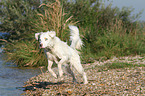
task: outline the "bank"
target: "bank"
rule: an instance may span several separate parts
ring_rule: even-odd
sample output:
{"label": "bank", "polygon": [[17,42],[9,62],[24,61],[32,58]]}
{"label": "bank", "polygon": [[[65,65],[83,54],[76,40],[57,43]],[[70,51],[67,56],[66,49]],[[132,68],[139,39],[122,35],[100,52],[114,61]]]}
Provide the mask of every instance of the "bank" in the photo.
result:
{"label": "bank", "polygon": [[[80,84],[74,84],[70,75],[69,74],[65,74],[64,76],[64,80],[56,79],[54,77],[53,78],[49,72],[44,72],[41,74],[37,76],[35,76],[31,78],[26,82],[25,83],[25,95],[30,95],[30,96],[34,95],[51,96],[55,96],[59,95],[66,96],[70,95],[71,96],[81,96],[100,95],[145,95],[145,57],[136,56],[134,57],[127,57],[117,58],[115,57],[109,60],[105,61],[96,61],[95,63],[91,64],[92,63],[87,64],[83,64],[83,66],[88,76],[88,79],[89,83],[85,85],[83,84],[82,83],[83,80],[82,79],[78,73],[74,70],[76,76],[79,83]],[[128,65],[127,67],[121,68],[116,67],[112,68],[108,67],[109,64],[113,64],[114,63],[119,63],[121,67],[122,66]],[[57,72],[57,68],[53,68],[54,71]]]}

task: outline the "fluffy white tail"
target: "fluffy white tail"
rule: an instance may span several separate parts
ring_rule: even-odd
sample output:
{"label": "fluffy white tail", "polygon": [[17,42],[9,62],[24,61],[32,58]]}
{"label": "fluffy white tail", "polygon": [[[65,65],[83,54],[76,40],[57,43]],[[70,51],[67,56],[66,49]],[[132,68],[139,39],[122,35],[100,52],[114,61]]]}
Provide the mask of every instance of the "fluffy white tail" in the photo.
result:
{"label": "fluffy white tail", "polygon": [[81,39],[80,38],[79,34],[79,30],[77,26],[75,26],[71,25],[70,27],[69,25],[70,31],[70,39],[71,43],[70,47],[72,47],[74,49],[79,49],[80,50],[83,44]]}

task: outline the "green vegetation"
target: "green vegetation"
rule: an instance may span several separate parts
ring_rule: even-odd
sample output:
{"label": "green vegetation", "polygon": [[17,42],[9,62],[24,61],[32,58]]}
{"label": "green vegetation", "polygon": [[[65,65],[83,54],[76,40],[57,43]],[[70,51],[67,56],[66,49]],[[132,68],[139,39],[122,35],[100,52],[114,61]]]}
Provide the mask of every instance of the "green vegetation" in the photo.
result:
{"label": "green vegetation", "polygon": [[121,11],[116,7],[112,8],[110,3],[106,8],[101,2],[101,0],[96,2],[96,0],[77,0],[74,2],[67,2],[67,0],[43,0],[42,5],[40,0],[1,0],[0,5],[0,22],[1,20],[0,29],[1,32],[8,32],[10,35],[6,37],[7,42],[5,44],[5,52],[8,56],[8,61],[12,61],[19,66],[43,66],[47,65],[47,61],[44,53],[42,49],[39,49],[38,43],[34,37],[34,33],[50,30],[54,30],[57,32],[57,36],[62,39],[61,40],[69,42],[69,34],[68,25],[73,24],[79,27],[80,31],[81,37],[84,43],[84,47],[82,48],[82,52],[81,56],[83,62],[93,62],[95,58],[97,60],[101,58],[105,59],[109,59],[113,56],[117,56],[140,55],[145,55],[145,42],[144,33],[145,29],[144,25],[137,21],[135,21],[140,15],[140,13],[134,16],[131,16],[132,9],[124,7]]}
{"label": "green vegetation", "polygon": [[0,32],[7,32],[11,35],[6,37],[9,42],[16,42],[22,40],[26,38],[30,38],[30,34],[28,34],[32,29],[32,24],[30,22],[34,20],[33,18],[35,18],[37,8],[40,4],[41,3],[37,0],[1,0],[0,5],[0,22],[1,20],[0,28]]}
{"label": "green vegetation", "polygon": [[145,65],[143,64],[138,64],[140,65],[136,64],[124,63],[119,62],[117,63],[107,63],[101,66],[95,66],[100,69],[98,70],[99,72],[102,71],[106,71],[111,69],[115,69],[126,68],[139,67],[145,67]]}
{"label": "green vegetation", "polygon": [[[46,64],[47,67],[47,61],[45,56],[43,50],[40,50],[38,46],[39,44],[35,41],[37,40],[33,41],[35,40],[31,41],[21,41],[16,43],[12,43],[15,45],[9,44],[7,45],[5,50],[7,55],[8,55],[8,59],[7,57],[6,60],[9,61],[13,60],[15,64],[17,64],[18,67],[23,67],[23,66],[27,67],[28,66],[32,67],[33,66],[37,67],[40,66],[44,66]],[[9,53],[9,49],[6,48],[11,48],[16,50],[11,50]]]}

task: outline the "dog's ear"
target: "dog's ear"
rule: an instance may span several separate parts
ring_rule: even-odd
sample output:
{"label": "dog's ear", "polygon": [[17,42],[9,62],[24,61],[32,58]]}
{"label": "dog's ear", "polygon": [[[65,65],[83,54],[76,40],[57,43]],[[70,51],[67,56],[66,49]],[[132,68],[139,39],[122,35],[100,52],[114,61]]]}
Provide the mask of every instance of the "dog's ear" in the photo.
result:
{"label": "dog's ear", "polygon": [[39,37],[40,33],[35,33],[35,37],[37,41],[38,39],[38,35]]}
{"label": "dog's ear", "polygon": [[39,38],[38,39],[39,35],[40,35],[44,32],[39,32],[41,33],[35,33],[35,37],[37,41]]}
{"label": "dog's ear", "polygon": [[49,34],[51,38],[54,38],[56,36],[56,32],[54,31],[50,31]]}

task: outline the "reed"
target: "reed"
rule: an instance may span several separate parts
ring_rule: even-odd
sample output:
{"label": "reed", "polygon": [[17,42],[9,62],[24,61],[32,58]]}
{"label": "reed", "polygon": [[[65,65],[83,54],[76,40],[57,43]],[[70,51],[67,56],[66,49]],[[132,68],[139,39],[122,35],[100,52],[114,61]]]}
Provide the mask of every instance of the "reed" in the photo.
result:
{"label": "reed", "polygon": [[8,56],[7,60],[5,61],[13,61],[18,67],[22,67],[22,66],[26,67],[29,66],[33,67],[42,66],[47,66],[47,60],[44,53],[42,49],[39,48],[39,42],[35,40],[34,35],[34,33],[41,32],[45,32],[49,30],[53,30],[56,31],[58,37],[62,40],[69,41],[69,33],[67,29],[68,29],[68,25],[74,24],[77,22],[74,22],[71,20],[73,16],[68,16],[68,14],[64,12],[63,5],[62,6],[59,0],[55,0],[55,2],[51,3],[53,2],[44,3],[39,6],[40,10],[41,10],[45,11],[41,13],[39,12],[38,12],[35,19],[31,21],[32,28],[32,32],[28,33],[29,35],[29,39],[23,40],[18,41],[20,42],[16,42],[11,44],[7,44],[4,49],[5,49],[5,51]]}
{"label": "reed", "polygon": [[[110,3],[106,8],[101,2],[94,0],[76,0],[76,2],[68,2],[65,0],[44,0],[42,4],[37,7],[34,7],[38,10],[32,10],[32,7],[25,7],[21,9],[29,9],[28,14],[24,15],[22,21],[22,12],[19,18],[14,18],[17,22],[13,22],[8,20],[4,20],[2,26],[1,24],[2,29],[6,30],[6,26],[3,25],[8,23],[6,22],[9,21],[8,27],[9,29],[6,31],[12,30],[17,33],[10,36],[10,41],[8,36],[5,47],[5,52],[8,56],[7,60],[15,63],[19,66],[47,66],[47,60],[43,51],[43,50],[39,49],[38,43],[35,39],[34,34],[38,32],[45,32],[49,30],[56,31],[57,35],[61,40],[65,41],[69,44],[69,37],[70,31],[69,33],[68,25],[74,25],[79,26],[81,39],[83,40],[84,45],[82,49],[81,56],[83,63],[92,62],[95,60],[105,59],[109,59],[113,56],[117,56],[117,57],[121,56],[138,55],[145,55],[145,39],[144,37],[145,27],[142,22],[142,25],[137,21],[134,22],[131,18],[130,13],[132,12],[130,9],[120,10],[116,7],[112,8]],[[7,10],[12,10],[12,6],[11,4],[18,5],[19,1],[8,4],[11,5],[10,9],[8,8]],[[29,6],[31,4],[25,2],[25,0],[21,0],[21,2],[24,1],[22,4]],[[16,12],[18,12],[20,7],[15,7]],[[7,0],[7,4],[4,4],[7,6],[9,0]],[[8,17],[10,18],[8,13],[6,13]],[[21,27],[15,26],[17,25],[21,25]],[[12,38],[17,38],[17,41]],[[14,17],[16,13],[13,12]],[[20,32],[20,35],[16,34]]]}
{"label": "reed", "polygon": [[[5,50],[7,55],[6,62],[11,62],[15,64],[19,67],[29,67],[27,66],[32,67],[47,66],[47,60],[42,49],[41,51],[39,47],[38,48],[38,44],[37,42],[33,40],[34,41],[20,41],[20,42],[13,45],[14,44],[10,44],[6,46]],[[11,51],[8,49],[7,48],[10,48],[9,47],[13,48],[14,49],[16,50]]]}
{"label": "reed", "polygon": [[[86,46],[84,50],[83,48],[83,52],[85,52],[83,56],[83,60],[87,60],[89,62],[94,60],[92,59],[99,60],[100,58],[107,59],[108,59],[114,56],[118,56],[117,57],[121,56],[138,55],[144,55],[145,51],[143,50],[145,47],[145,42],[144,44],[145,39],[143,39],[144,37],[143,33],[144,33],[143,29],[142,32],[139,27],[134,28],[133,31],[126,31],[129,29],[123,27],[123,23],[122,20],[118,19],[120,20],[115,20],[117,21],[113,24],[109,26],[102,30],[97,30],[98,32],[96,33],[96,31],[92,32],[94,31],[89,32],[88,30],[84,32],[84,36],[87,37],[84,41]],[[94,37],[93,34],[98,34]],[[88,31],[89,33],[86,32]],[[87,40],[90,39],[89,41]],[[99,32],[101,31],[101,33]],[[85,55],[86,54],[88,55]]]}
{"label": "reed", "polygon": [[40,8],[45,12],[43,13],[39,13],[37,14],[38,18],[36,21],[37,22],[32,22],[33,25],[34,23],[34,29],[32,29],[36,32],[44,31],[45,32],[49,30],[53,30],[55,31],[57,36],[63,40],[67,39],[66,38],[68,39],[69,32],[67,31],[68,27],[68,25],[73,25],[77,23],[78,22],[73,22],[72,20],[73,16],[69,15],[71,14],[65,13],[63,6],[59,0],[54,0],[56,1],[52,3],[50,2],[41,4],[39,7]]}

